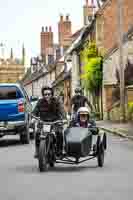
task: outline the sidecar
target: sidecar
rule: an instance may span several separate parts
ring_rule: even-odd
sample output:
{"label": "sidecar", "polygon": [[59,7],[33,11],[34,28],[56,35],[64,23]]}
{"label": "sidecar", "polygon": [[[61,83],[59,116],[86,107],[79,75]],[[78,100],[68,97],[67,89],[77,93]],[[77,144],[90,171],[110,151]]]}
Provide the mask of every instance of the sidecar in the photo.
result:
{"label": "sidecar", "polygon": [[[105,132],[103,133],[102,131],[102,134],[98,128],[97,129],[97,134],[96,132],[94,133],[92,129],[85,128],[79,127],[69,127],[65,130],[64,135],[64,148],[65,152],[63,155],[62,159],[58,160],[56,160],[56,163],[73,164],[79,164],[88,160],[92,159],[97,158],[98,165],[99,167],[103,167],[104,161],[104,153],[107,148],[107,137]],[[95,142],[93,141],[94,139],[95,137]]]}

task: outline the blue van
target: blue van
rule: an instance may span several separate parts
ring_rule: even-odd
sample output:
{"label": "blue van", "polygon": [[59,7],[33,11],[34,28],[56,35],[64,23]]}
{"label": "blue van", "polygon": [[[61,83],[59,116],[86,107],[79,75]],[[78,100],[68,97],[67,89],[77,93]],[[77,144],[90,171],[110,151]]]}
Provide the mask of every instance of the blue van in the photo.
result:
{"label": "blue van", "polygon": [[0,86],[0,137],[2,137],[6,135],[13,135],[18,134],[20,135],[20,139],[23,144],[28,144],[30,140],[29,129],[30,119],[31,105],[30,100],[26,92],[22,86],[18,84],[10,83],[1,83]]}

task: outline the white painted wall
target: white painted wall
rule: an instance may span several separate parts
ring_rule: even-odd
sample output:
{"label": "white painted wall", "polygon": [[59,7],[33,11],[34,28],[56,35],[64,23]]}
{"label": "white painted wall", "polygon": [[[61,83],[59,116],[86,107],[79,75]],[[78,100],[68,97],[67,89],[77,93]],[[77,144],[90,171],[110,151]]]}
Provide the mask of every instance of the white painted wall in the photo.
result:
{"label": "white painted wall", "polygon": [[75,89],[79,84],[80,77],[79,76],[79,62],[78,57],[76,51],[74,51],[72,55],[72,85],[71,83],[72,87],[72,97],[74,95],[74,91]]}

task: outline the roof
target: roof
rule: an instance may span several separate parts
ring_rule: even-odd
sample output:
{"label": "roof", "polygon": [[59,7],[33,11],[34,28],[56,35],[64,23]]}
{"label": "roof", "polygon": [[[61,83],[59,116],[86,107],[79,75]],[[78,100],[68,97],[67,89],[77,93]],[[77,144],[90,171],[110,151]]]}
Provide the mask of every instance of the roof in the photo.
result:
{"label": "roof", "polygon": [[72,38],[76,39],[80,34],[83,29],[83,26],[82,28],[78,30],[73,34],[72,34],[71,38]]}
{"label": "roof", "polygon": [[72,53],[72,51],[77,50],[80,46],[80,44],[81,46],[83,42],[91,29],[95,21],[95,19],[93,19],[91,24],[84,26],[81,31],[79,35],[76,40],[72,43],[66,52],[65,56],[66,56]]}
{"label": "roof", "polygon": [[71,70],[70,70],[67,72],[64,71],[60,74],[59,75],[53,83],[53,85],[52,83],[53,87],[57,86],[59,84],[63,81],[66,80],[66,79],[71,77]]}

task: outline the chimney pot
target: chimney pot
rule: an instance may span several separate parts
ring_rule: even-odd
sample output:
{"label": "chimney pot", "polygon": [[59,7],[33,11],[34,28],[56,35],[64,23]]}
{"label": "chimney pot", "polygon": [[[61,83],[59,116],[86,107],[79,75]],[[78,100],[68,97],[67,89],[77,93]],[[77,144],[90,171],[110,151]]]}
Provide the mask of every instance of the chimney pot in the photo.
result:
{"label": "chimney pot", "polygon": [[52,32],[52,28],[53,27],[49,26],[49,32]]}
{"label": "chimney pot", "polygon": [[90,4],[88,2],[88,0],[86,0],[86,5]]}
{"label": "chimney pot", "polygon": [[60,21],[63,21],[63,15],[61,13],[60,17]]}
{"label": "chimney pot", "polygon": [[47,33],[48,31],[48,27],[46,25],[45,30]]}
{"label": "chimney pot", "polygon": [[69,21],[69,15],[66,15],[66,21]]}
{"label": "chimney pot", "polygon": [[42,32],[44,32],[44,27],[42,27]]}

